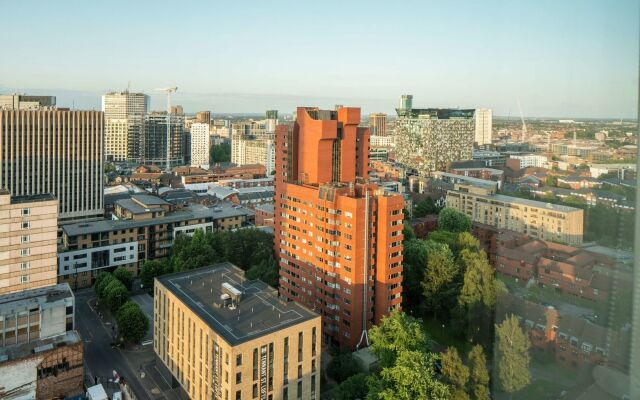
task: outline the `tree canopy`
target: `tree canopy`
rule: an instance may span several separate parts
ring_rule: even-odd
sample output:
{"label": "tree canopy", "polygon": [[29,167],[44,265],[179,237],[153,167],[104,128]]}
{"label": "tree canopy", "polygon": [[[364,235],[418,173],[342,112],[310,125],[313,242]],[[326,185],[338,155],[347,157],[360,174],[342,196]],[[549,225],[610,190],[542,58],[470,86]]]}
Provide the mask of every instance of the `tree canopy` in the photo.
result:
{"label": "tree canopy", "polygon": [[517,318],[513,315],[509,315],[502,323],[496,326],[497,347],[496,356],[496,360],[498,380],[501,389],[508,393],[512,394],[528,386],[530,382],[530,374],[529,367],[530,357],[529,353],[530,343],[529,338],[520,326]]}
{"label": "tree canopy", "polygon": [[210,163],[215,164],[213,163],[229,162],[231,159],[231,146],[229,142],[225,142],[221,144],[213,144],[210,149]]}
{"label": "tree canopy", "polygon": [[132,273],[125,268],[121,266],[119,266],[114,270],[113,275],[118,280],[123,283],[128,290],[131,290],[133,283],[134,278]]}
{"label": "tree canopy", "polygon": [[381,367],[388,367],[394,365],[397,355],[402,351],[427,351],[429,343],[429,339],[425,331],[421,321],[402,312],[394,311],[382,319],[380,324],[371,328],[369,334],[372,343],[371,348],[374,353],[379,358]]}
{"label": "tree canopy", "polygon": [[423,217],[427,215],[436,214],[440,211],[440,208],[436,206],[435,201],[430,197],[428,197],[416,205],[413,216],[417,218]]}
{"label": "tree canopy", "polygon": [[127,341],[137,343],[145,336],[149,328],[149,320],[140,308],[138,304],[132,301],[127,301],[118,310],[116,318],[117,321],[119,334]]}
{"label": "tree canopy", "polygon": [[441,230],[453,232],[466,232],[470,231],[472,224],[471,219],[466,215],[452,208],[445,208],[440,211],[438,219],[438,229]]}

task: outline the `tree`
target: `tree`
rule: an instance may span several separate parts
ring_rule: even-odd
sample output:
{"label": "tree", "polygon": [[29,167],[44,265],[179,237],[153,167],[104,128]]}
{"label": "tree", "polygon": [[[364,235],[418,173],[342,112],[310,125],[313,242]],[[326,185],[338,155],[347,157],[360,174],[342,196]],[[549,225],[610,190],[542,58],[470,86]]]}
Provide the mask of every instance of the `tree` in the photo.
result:
{"label": "tree", "polygon": [[343,352],[332,357],[328,367],[328,372],[331,377],[339,383],[343,382],[350,377],[362,372],[362,368],[359,361],[349,352]]}
{"label": "tree", "polygon": [[137,303],[132,301],[128,301],[119,308],[116,318],[120,335],[127,341],[134,343],[138,343],[146,334],[149,328],[149,321],[146,315],[142,311]]}
{"label": "tree", "polygon": [[450,399],[448,386],[435,378],[434,365],[437,361],[437,356],[432,353],[417,351],[410,351],[404,350],[399,353],[396,361],[393,365],[383,368],[380,374],[380,379],[369,379],[369,389],[368,400],[409,400],[422,399],[445,400]]}
{"label": "tree", "polygon": [[106,304],[113,313],[123,304],[128,300],[129,292],[125,286],[118,280],[114,278],[103,290],[103,297]]}
{"label": "tree", "polygon": [[475,400],[490,400],[489,382],[490,378],[488,370],[486,358],[483,349],[481,345],[474,345],[468,356],[468,361],[470,373],[470,381],[469,379],[470,392]]}
{"label": "tree", "polygon": [[421,283],[424,278],[424,272],[426,268],[429,252],[437,248],[441,248],[446,245],[429,240],[412,239],[404,242],[403,253],[403,307],[406,309],[412,309],[423,303],[423,293]]}
{"label": "tree", "polygon": [[111,273],[105,272],[101,272],[96,279],[95,285],[94,287],[96,294],[99,299],[104,299],[105,290],[108,285],[117,280]]}
{"label": "tree", "polygon": [[545,185],[547,186],[556,187],[558,184],[558,180],[557,176],[553,175],[548,175],[545,180]]}
{"label": "tree", "polygon": [[512,313],[500,324],[496,326],[496,335],[497,339],[496,348],[496,355],[498,379],[501,389],[510,394],[512,394],[528,386],[530,382],[530,374],[529,367],[530,357],[529,353],[530,343],[529,339],[520,326],[517,318]]}
{"label": "tree", "polygon": [[494,273],[493,269],[490,265],[485,252],[483,250],[477,253],[473,253],[467,249],[461,250],[461,258],[465,264],[464,281],[458,300],[461,305],[465,307],[472,308],[483,306],[488,310],[492,309],[496,301],[496,291]]}
{"label": "tree", "polygon": [[459,246],[459,237],[458,233],[441,230],[436,231],[432,232],[428,235],[429,240],[447,245],[454,255],[458,254],[460,249]]}
{"label": "tree", "polygon": [[125,268],[121,266],[118,266],[113,273],[113,276],[123,283],[127,289],[131,290],[133,283],[134,277],[133,279],[133,274]]}
{"label": "tree", "polygon": [[438,226],[439,230],[454,232],[461,232],[470,231],[472,223],[471,219],[466,215],[452,208],[445,208],[439,213],[438,222]]}
{"label": "tree", "polygon": [[470,375],[469,368],[465,366],[458,353],[454,347],[449,347],[441,356],[442,373],[445,379],[450,385],[452,400],[468,400],[469,397],[465,390]]}
{"label": "tree", "polygon": [[425,331],[421,321],[406,314],[400,311],[394,311],[382,319],[379,325],[372,327],[368,333],[372,343],[371,348],[378,358],[382,367],[389,367],[394,364],[397,356],[401,351],[427,351],[429,344],[429,339]]}
{"label": "tree", "polygon": [[277,287],[279,280],[278,270],[275,261],[271,255],[269,258],[263,260],[258,264],[257,264],[252,267],[246,272],[245,277],[250,280],[258,279],[264,282],[273,287]]}
{"label": "tree", "polygon": [[415,218],[418,218],[433,214],[438,214],[439,210],[434,201],[431,197],[427,197],[426,199],[422,201],[417,205],[413,214]]}
{"label": "tree", "polygon": [[165,260],[160,261],[158,260],[146,260],[141,269],[139,277],[144,288],[153,288],[154,278],[170,272],[171,266],[169,262]]}
{"label": "tree", "polygon": [[229,142],[225,142],[220,144],[213,144],[210,149],[210,160],[211,164],[224,162],[229,162],[231,158],[231,147]]}
{"label": "tree", "polygon": [[458,273],[458,267],[454,264],[453,256],[449,248],[445,246],[441,246],[430,251],[428,255],[427,267],[425,268],[424,278],[421,283],[426,302],[434,310],[434,316],[437,316],[437,311],[442,305],[442,300],[449,294],[444,291],[445,286],[452,283]]}
{"label": "tree", "polygon": [[403,240],[405,241],[413,239],[417,238],[413,230],[409,221],[405,220],[404,219],[403,226]]}
{"label": "tree", "polygon": [[368,386],[367,381],[368,375],[364,373],[357,373],[343,381],[339,386],[336,396],[337,400],[342,400],[365,399],[368,393]]}
{"label": "tree", "polygon": [[481,246],[479,240],[469,232],[463,232],[458,235],[458,245],[461,250],[467,249],[473,252],[478,252],[481,250]]}

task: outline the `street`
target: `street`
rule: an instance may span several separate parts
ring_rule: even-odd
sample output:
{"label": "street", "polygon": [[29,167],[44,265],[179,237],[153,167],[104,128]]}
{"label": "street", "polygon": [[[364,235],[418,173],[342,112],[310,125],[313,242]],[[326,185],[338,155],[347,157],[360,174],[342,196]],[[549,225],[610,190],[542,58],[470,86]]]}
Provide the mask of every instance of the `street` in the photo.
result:
{"label": "street", "polygon": [[75,318],[76,322],[76,328],[80,333],[84,341],[85,363],[86,369],[92,378],[98,377],[101,382],[113,378],[113,370],[117,371],[119,375],[125,378],[126,382],[130,385],[138,399],[152,399],[139,381],[138,371],[134,371],[130,368],[121,352],[118,348],[111,347],[112,339],[111,327],[105,325],[89,305],[89,300],[96,298],[92,288],[75,292],[76,304]]}

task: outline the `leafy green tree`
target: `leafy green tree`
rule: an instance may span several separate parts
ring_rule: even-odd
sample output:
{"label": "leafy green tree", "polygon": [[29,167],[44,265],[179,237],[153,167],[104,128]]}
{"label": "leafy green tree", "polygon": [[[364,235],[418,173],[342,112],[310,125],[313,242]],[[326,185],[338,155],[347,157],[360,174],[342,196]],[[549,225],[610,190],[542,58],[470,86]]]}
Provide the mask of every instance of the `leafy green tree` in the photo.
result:
{"label": "leafy green tree", "polygon": [[108,285],[117,280],[111,273],[105,272],[101,272],[96,279],[95,285],[94,287],[96,294],[99,299],[104,299],[105,290]]}
{"label": "leafy green tree", "polygon": [[479,240],[469,232],[463,232],[458,235],[458,245],[461,250],[467,249],[473,252],[478,252],[481,250],[481,246]]}
{"label": "leafy green tree", "polygon": [[106,304],[111,311],[114,312],[123,304],[128,300],[129,292],[125,286],[118,280],[114,278],[103,290],[103,297]]}
{"label": "leafy green tree", "polygon": [[140,272],[140,276],[141,282],[144,288],[153,288],[154,278],[163,275],[163,274],[171,272],[171,267],[170,263],[166,260],[147,260],[143,265]]}
{"label": "leafy green tree", "polygon": [[398,355],[396,361],[393,365],[383,368],[380,374],[380,379],[373,378],[369,380],[369,392],[367,396],[367,400],[409,400],[422,399],[445,400],[450,399],[449,387],[435,378],[434,364],[438,359],[436,355],[427,352],[402,350]]}
{"label": "leafy green tree", "polygon": [[457,350],[453,347],[448,347],[446,351],[441,356],[442,373],[445,380],[450,386],[452,400],[468,400],[469,397],[465,390],[470,375],[469,368],[465,366],[459,355]]}
{"label": "leafy green tree", "polygon": [[461,253],[461,257],[465,263],[464,282],[458,300],[462,306],[473,308],[480,306],[484,306],[488,310],[492,309],[496,301],[496,291],[494,273],[493,269],[490,264],[484,251],[474,253],[465,248]]}
{"label": "leafy green tree", "polygon": [[433,214],[438,214],[439,210],[434,201],[431,197],[427,197],[426,199],[418,203],[414,211],[414,218],[418,218]]}
{"label": "leafy green tree", "polygon": [[210,149],[210,163],[214,164],[215,163],[229,162],[231,159],[231,146],[229,142],[225,142],[221,144],[213,144]]}
{"label": "leafy green tree", "polygon": [[145,336],[149,328],[149,321],[147,317],[141,309],[138,304],[132,301],[126,301],[118,310],[116,318],[120,335],[128,342],[137,343]]}
{"label": "leafy green tree", "polygon": [[404,241],[411,240],[416,238],[416,236],[413,230],[409,221],[405,220],[403,223],[403,233]]}
{"label": "leafy green tree", "polygon": [[438,221],[438,226],[439,230],[454,232],[466,232],[470,231],[472,224],[471,219],[466,215],[452,208],[443,208],[439,214]]}
{"label": "leafy green tree", "polygon": [[362,372],[362,367],[358,359],[353,356],[351,352],[342,352],[332,357],[328,367],[328,372],[329,376],[339,383],[343,382],[350,377]]}
{"label": "leafy green tree", "polygon": [[427,266],[424,274],[424,278],[421,283],[425,300],[428,306],[432,308],[435,316],[437,315],[437,311],[442,305],[442,301],[447,295],[444,290],[448,284],[452,283],[458,274],[458,268],[454,262],[453,255],[448,247],[443,246],[434,249],[428,253],[428,257]]}
{"label": "leafy green tree", "polygon": [[263,260],[259,263],[250,268],[246,273],[245,276],[247,279],[252,280],[258,279],[264,282],[273,287],[277,287],[279,279],[278,270],[275,261],[272,256],[267,257],[269,258]]}
{"label": "leafy green tree", "polygon": [[365,399],[368,393],[368,386],[367,381],[368,375],[364,373],[358,373],[352,376],[351,376],[345,380],[339,385],[337,394],[336,395],[337,400],[342,400]]}
{"label": "leafy green tree", "polygon": [[547,186],[556,187],[558,184],[558,180],[557,176],[553,175],[548,175],[545,180],[545,185]]}
{"label": "leafy green tree", "polygon": [[401,351],[427,351],[430,342],[423,325],[421,321],[402,312],[398,311],[394,311],[382,319],[379,325],[372,327],[369,334],[372,343],[371,348],[378,358],[382,367],[389,367],[394,364],[397,356]]}
{"label": "leafy green tree", "polygon": [[476,345],[469,351],[468,359],[470,374],[469,384],[470,388],[469,392],[472,394],[474,400],[490,400],[490,395],[489,386],[490,376],[487,367],[486,357],[483,349],[481,345]]}
{"label": "leafy green tree", "polygon": [[454,255],[454,256],[458,254],[460,250],[459,243],[459,237],[458,233],[441,230],[439,230],[430,233],[428,237],[429,240],[447,245]]}
{"label": "leafy green tree", "polygon": [[403,257],[403,307],[406,309],[413,309],[423,302],[423,293],[421,283],[423,281],[429,253],[432,249],[445,247],[445,245],[430,240],[412,239],[404,242]]}
{"label": "leafy green tree", "polygon": [[517,392],[529,385],[531,380],[529,368],[530,358],[529,352],[530,344],[529,338],[520,326],[517,318],[513,315],[509,315],[502,323],[496,326],[496,335],[497,339],[496,348],[496,360],[498,381],[501,389],[510,394]]}
{"label": "leafy green tree", "polygon": [[131,290],[133,283],[134,278],[132,273],[125,268],[121,266],[119,266],[114,270],[113,275],[117,279],[124,284],[127,289]]}

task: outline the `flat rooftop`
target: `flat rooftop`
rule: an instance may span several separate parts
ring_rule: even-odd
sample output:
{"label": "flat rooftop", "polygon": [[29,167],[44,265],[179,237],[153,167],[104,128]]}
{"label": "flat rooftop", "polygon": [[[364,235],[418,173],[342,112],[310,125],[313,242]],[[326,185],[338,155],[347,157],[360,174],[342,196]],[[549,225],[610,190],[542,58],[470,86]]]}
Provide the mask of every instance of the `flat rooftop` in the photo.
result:
{"label": "flat rooftop", "polygon": [[17,292],[5,294],[0,296],[0,315],[10,311],[20,310],[33,307],[35,305],[44,305],[50,303],[54,303],[60,300],[74,297],[69,285],[65,283],[54,285]]}
{"label": "flat rooftop", "polygon": [[[204,321],[213,330],[220,335],[231,345],[236,345],[318,317],[319,315],[294,302],[286,302],[277,296],[277,291],[260,280],[245,280],[244,271],[230,263],[226,262],[211,266],[162,276],[156,279]],[[234,302],[235,308],[223,305],[222,295],[229,292],[222,289],[223,283],[227,283],[240,292],[242,297],[238,303]]]}
{"label": "flat rooftop", "polygon": [[50,351],[62,346],[75,344],[82,341],[78,331],[68,331],[59,335],[49,337],[26,343],[8,346],[0,348],[0,368],[4,362],[20,359],[35,354]]}

